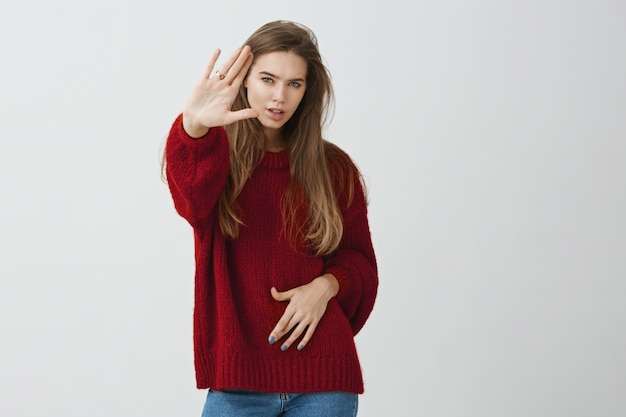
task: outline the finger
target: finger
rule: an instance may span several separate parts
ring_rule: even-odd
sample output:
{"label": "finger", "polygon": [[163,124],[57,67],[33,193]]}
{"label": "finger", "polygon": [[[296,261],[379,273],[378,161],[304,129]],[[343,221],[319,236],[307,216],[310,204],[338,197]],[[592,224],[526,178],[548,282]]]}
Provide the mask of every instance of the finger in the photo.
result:
{"label": "finger", "polygon": [[[253,60],[253,55],[249,53],[246,60],[243,65],[237,72],[233,80],[232,79],[232,84],[240,86],[243,81],[246,77]],[[233,67],[229,72],[234,73],[235,69]]]}
{"label": "finger", "polygon": [[318,320],[317,322],[311,323],[308,327],[305,334],[301,341],[298,345],[297,349],[300,350],[304,349],[304,347],[308,344],[312,337],[314,333],[319,322]]}
{"label": "finger", "polygon": [[236,59],[226,69],[225,67],[227,80],[229,83],[233,83],[241,74],[243,72],[245,77],[245,72],[247,71],[247,67],[244,71],[244,69],[249,60],[251,61],[252,54],[251,53],[250,47],[247,45],[240,49],[240,52]]}
{"label": "finger", "polygon": [[221,51],[218,47],[213,53],[211,57],[203,75],[203,79],[210,78],[211,75],[216,62],[221,52]]}
{"label": "finger", "polygon": [[[225,76],[228,76],[232,66],[234,65],[244,52],[244,48],[236,48],[222,65],[219,69],[219,73]],[[246,56],[249,52],[249,48],[246,53]]]}
{"label": "finger", "polygon": [[293,331],[287,340],[281,345],[281,349],[282,351],[286,351],[292,344],[296,342],[299,337],[300,337],[307,327],[307,324],[303,323],[299,323],[294,329]]}
{"label": "finger", "polygon": [[285,312],[282,316],[277,323],[275,327],[271,332],[269,338],[270,345],[279,340],[293,328],[299,321],[295,319],[295,315],[292,309],[287,308]]}

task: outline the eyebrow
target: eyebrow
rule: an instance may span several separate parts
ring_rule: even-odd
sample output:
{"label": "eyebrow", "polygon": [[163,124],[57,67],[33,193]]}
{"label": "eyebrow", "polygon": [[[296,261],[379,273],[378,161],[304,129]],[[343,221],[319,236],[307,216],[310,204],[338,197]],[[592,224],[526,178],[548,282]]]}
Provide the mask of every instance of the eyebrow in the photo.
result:
{"label": "eyebrow", "polygon": [[[281,78],[269,72],[265,71],[260,71],[259,74],[265,75],[269,76],[273,78],[279,79]],[[302,78],[294,78],[296,79],[291,79],[287,81],[293,82],[292,81],[304,82],[306,81]]]}

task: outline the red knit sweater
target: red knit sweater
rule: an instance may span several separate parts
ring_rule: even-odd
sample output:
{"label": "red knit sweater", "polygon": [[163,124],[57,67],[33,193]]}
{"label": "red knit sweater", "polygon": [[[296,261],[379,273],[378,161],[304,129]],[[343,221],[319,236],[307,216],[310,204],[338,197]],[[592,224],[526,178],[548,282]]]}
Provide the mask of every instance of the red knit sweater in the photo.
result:
{"label": "red knit sweater", "polygon": [[[377,268],[369,230],[365,198],[359,181],[355,180],[355,197],[349,206],[345,196],[338,195],[344,223],[344,233],[339,249],[329,257],[315,256],[302,247],[298,250],[285,238],[280,203],[290,179],[288,151],[274,153],[266,152],[238,198],[245,226],[241,226],[238,238],[232,240],[224,237],[217,220],[217,200],[226,182],[229,166],[229,143],[223,128],[212,128],[203,138],[193,139],[185,133],[180,115],[173,124],[166,146],[166,173],[175,208],[193,227],[196,259],[194,320],[194,347],[197,388],[227,389],[234,388],[271,392],[345,391],[363,393],[363,382],[353,337],[363,326],[373,307],[378,285]],[[286,304],[274,300],[269,290],[273,285],[281,292],[302,285],[327,272],[333,274],[340,283],[339,294],[331,300],[310,342],[301,352],[293,347],[283,352],[279,344],[269,345],[268,336],[284,312]]]}

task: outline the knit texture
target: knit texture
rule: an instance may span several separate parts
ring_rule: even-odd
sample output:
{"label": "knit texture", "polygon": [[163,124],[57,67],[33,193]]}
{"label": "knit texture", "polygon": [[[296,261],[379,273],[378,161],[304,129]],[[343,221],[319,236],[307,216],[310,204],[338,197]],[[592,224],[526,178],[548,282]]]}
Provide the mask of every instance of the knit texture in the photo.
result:
{"label": "knit texture", "polygon": [[[355,196],[348,206],[346,196],[338,195],[344,223],[344,234],[339,248],[329,257],[314,256],[305,246],[295,247],[285,235],[281,210],[281,200],[290,180],[288,151],[274,153],[266,152],[238,198],[244,223],[236,239],[227,239],[221,231],[217,217],[217,201],[227,179],[229,166],[229,143],[224,128],[212,128],[203,138],[193,139],[185,133],[180,115],[173,124],[166,145],[166,173],[175,208],[193,227],[195,244],[194,358],[198,388],[229,389],[245,389],[270,392],[305,392],[332,391],[363,392],[363,381],[353,337],[361,329],[372,310],[378,286],[377,266],[370,235],[365,198],[359,180],[354,180]],[[272,285],[281,292],[303,285],[328,271],[338,279],[340,286],[339,294],[329,302],[325,313],[308,345],[300,351],[294,346],[283,352],[280,348],[283,339],[271,346],[267,339],[288,304],[275,301],[269,292]]]}

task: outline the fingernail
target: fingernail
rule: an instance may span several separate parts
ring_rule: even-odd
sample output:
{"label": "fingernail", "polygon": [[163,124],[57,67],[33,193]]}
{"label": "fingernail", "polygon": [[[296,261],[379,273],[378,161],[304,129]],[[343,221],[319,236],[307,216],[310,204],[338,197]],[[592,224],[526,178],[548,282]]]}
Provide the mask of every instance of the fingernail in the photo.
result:
{"label": "fingernail", "polygon": [[305,346],[301,344],[299,345],[298,345],[297,349],[300,350],[302,350],[304,347]]}
{"label": "fingernail", "polygon": [[272,334],[269,338],[269,344],[274,344],[275,342],[275,338]]}
{"label": "fingernail", "polygon": [[286,345],[282,345],[281,348],[282,351],[286,351],[288,348],[288,346]]}

